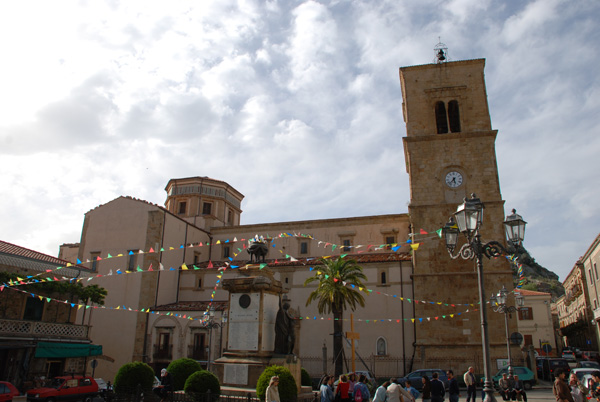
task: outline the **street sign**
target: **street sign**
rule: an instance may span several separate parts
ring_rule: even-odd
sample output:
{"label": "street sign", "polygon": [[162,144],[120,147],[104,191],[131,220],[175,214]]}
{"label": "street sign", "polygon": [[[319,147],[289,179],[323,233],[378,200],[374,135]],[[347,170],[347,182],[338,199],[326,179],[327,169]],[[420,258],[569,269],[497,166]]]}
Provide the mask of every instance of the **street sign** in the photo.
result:
{"label": "street sign", "polygon": [[546,343],[542,344],[542,350],[547,354],[548,354],[552,351],[552,347],[549,343]]}
{"label": "street sign", "polygon": [[91,362],[91,367],[95,369],[98,365],[98,361],[95,359],[94,358]]}
{"label": "street sign", "polygon": [[521,344],[523,340],[523,336],[518,332],[513,332],[510,337],[510,342],[514,345],[519,345]]}

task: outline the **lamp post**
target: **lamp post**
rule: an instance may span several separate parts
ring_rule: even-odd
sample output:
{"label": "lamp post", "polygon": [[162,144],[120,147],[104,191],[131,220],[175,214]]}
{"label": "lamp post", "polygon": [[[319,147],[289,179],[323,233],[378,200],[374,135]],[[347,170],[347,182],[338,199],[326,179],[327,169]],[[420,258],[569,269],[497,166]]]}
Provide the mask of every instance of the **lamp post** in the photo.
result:
{"label": "lamp post", "polygon": [[[483,244],[479,232],[483,219],[484,204],[473,193],[470,199],[465,198],[464,203],[458,206],[457,210],[443,229],[447,249],[451,258],[475,259],[477,267],[480,308],[480,313],[482,332],[482,343],[485,381],[484,386],[485,397],[484,402],[495,402],[494,391],[491,378],[491,365],[486,306],[483,271],[483,255],[489,258],[511,253],[500,243],[494,240]],[[526,223],[513,209],[513,213],[504,222],[508,242],[513,246],[520,244],[523,239]],[[459,250],[456,255],[452,255],[457,245],[459,232],[463,234],[467,241]]]}
{"label": "lamp post", "polygon": [[212,329],[216,327],[222,327],[222,324],[216,323],[214,320],[215,310],[214,306],[211,306],[209,310],[209,318],[207,322],[206,320],[205,326],[209,331],[209,336],[208,355],[207,370],[210,371],[211,367],[211,355],[212,333]]}
{"label": "lamp post", "polygon": [[490,305],[493,311],[505,314],[505,326],[507,346],[508,366],[508,372],[509,378],[513,378],[513,371],[510,344],[508,322],[509,314],[516,312],[524,305],[524,297],[519,293],[515,293],[515,298],[516,306],[511,306],[507,305],[508,295],[508,291],[505,286],[495,295],[493,293],[490,300]]}

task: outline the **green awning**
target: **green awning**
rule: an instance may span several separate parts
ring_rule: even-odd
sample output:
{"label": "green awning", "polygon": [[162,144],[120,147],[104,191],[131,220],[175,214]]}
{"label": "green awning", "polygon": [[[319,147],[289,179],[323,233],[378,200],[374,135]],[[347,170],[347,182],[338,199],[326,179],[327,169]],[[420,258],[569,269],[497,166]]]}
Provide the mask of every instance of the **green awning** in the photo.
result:
{"label": "green awning", "polygon": [[85,344],[65,343],[43,342],[39,342],[37,345],[35,355],[36,358],[61,358],[74,357],[97,356],[102,354],[102,345]]}

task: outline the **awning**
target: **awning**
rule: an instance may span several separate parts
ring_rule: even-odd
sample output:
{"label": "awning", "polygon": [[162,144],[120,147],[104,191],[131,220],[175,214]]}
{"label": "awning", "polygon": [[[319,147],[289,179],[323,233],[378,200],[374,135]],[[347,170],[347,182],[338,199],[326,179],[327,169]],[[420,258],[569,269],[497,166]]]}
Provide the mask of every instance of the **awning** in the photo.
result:
{"label": "awning", "polygon": [[36,358],[61,358],[74,357],[95,356],[102,355],[102,346],[100,345],[87,344],[65,343],[43,342],[39,342],[37,345],[35,355]]}

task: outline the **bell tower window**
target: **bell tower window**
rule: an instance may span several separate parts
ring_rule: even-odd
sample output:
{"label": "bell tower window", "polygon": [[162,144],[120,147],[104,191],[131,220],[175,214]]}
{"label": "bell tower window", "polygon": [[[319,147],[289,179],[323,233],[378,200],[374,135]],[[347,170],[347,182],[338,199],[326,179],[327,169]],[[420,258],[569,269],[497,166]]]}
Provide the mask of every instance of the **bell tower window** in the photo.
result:
{"label": "bell tower window", "polygon": [[458,101],[453,100],[448,103],[448,116],[450,128],[450,132],[461,132],[460,121],[459,108]]}
{"label": "bell tower window", "polygon": [[444,102],[438,101],[435,106],[435,113],[437,129],[437,133],[440,134],[448,133],[448,127],[446,110]]}

